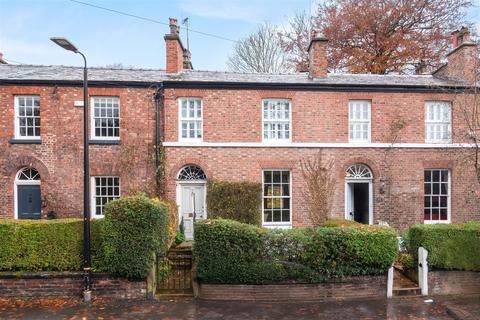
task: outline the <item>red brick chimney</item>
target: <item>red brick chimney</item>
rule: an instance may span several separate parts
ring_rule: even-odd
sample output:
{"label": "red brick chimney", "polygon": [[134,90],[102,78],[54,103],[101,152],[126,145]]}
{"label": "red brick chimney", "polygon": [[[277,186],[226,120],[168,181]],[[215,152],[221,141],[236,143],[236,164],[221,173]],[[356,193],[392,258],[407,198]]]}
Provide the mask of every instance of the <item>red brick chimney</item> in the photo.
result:
{"label": "red brick chimney", "polygon": [[462,27],[462,29],[452,32],[452,51],[447,56],[447,64],[443,66],[433,73],[434,75],[454,80],[466,81],[467,83],[472,84],[476,79],[476,75],[478,66],[477,55],[477,48],[475,43],[470,40],[470,33],[467,27]]}
{"label": "red brick chimney", "polygon": [[327,77],[328,68],[327,53],[327,49],[328,39],[319,33],[315,33],[311,40],[310,44],[308,48],[309,58],[309,75],[312,77],[316,77],[323,78]]}
{"label": "red brick chimney", "polygon": [[185,69],[192,69],[191,59],[191,55],[188,49],[184,48],[180,38],[180,28],[177,23],[177,19],[173,18],[169,18],[170,33],[166,34],[164,37],[166,44],[166,69],[167,73],[176,73],[180,72]]}

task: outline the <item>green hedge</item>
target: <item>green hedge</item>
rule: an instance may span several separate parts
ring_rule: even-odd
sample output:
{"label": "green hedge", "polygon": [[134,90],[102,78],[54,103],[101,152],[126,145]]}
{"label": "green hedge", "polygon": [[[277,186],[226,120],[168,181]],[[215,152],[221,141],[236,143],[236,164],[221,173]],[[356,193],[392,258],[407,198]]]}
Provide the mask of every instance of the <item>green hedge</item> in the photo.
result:
{"label": "green hedge", "polygon": [[0,270],[5,271],[67,271],[80,270],[82,263],[82,221],[78,219],[67,219],[63,220],[38,221],[32,220],[0,220]]}
{"label": "green hedge", "polygon": [[[0,271],[27,271],[31,272],[44,271],[82,271],[83,255],[83,220],[79,219],[35,220],[11,220],[5,219],[0,221]],[[91,224],[91,231],[92,237],[91,242],[92,262],[95,271],[103,271],[102,239],[102,235],[100,231],[102,220],[94,220]]]}
{"label": "green hedge", "polygon": [[197,266],[197,275],[200,281],[207,283],[245,283],[258,284],[290,281],[301,282],[319,282],[332,278],[347,276],[385,274],[396,258],[398,245],[395,231],[389,228],[377,227],[351,228],[353,227],[280,230],[265,229],[229,220],[218,219],[203,221],[195,224],[194,256]]}
{"label": "green hedge", "polygon": [[358,227],[367,226],[353,220],[349,220],[341,218],[330,218],[321,225],[324,227]]}
{"label": "green hedge", "polygon": [[408,248],[416,260],[418,257],[418,248],[421,246],[428,250],[428,262],[431,267],[443,269],[450,269],[480,271],[480,222],[470,222],[463,224],[446,224],[424,225],[415,225],[410,228],[408,232]]}
{"label": "green hedge", "polygon": [[261,225],[261,217],[262,189],[260,183],[248,182],[209,181],[207,185],[207,210],[209,217],[213,219],[218,218],[230,219],[245,223],[256,225]]}
{"label": "green hedge", "polygon": [[105,209],[106,210],[105,217],[103,224],[103,252],[106,271],[129,278],[146,278],[154,262],[152,258],[155,253],[163,254],[167,248],[166,247],[168,240],[168,208],[163,204],[154,201],[144,196],[134,196],[121,198],[108,203]]}

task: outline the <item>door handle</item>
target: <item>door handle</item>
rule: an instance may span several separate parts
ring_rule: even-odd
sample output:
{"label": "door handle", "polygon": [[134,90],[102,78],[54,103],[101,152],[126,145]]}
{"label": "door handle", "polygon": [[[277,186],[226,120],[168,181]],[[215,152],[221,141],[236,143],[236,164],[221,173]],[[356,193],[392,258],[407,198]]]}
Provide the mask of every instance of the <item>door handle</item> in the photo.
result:
{"label": "door handle", "polygon": [[353,216],[353,212],[348,213],[351,215],[349,216]]}

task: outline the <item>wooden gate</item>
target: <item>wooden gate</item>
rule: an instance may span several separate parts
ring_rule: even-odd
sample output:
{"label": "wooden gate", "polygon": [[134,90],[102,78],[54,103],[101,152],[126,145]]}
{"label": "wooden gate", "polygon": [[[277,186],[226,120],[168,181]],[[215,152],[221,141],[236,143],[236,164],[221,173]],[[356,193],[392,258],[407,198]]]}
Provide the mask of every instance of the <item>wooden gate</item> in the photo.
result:
{"label": "wooden gate", "polygon": [[192,254],[191,247],[185,247],[181,248],[174,248],[170,249],[165,257],[158,259],[157,268],[157,293],[162,295],[193,295],[192,282]]}

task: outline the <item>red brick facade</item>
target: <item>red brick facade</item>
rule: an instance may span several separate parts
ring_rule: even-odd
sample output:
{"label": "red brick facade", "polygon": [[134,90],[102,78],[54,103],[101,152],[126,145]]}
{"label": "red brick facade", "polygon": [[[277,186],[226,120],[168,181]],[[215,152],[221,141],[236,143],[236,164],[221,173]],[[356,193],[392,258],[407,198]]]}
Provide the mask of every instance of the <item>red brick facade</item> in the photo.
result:
{"label": "red brick facade", "polygon": [[[34,167],[41,175],[42,210],[43,216],[50,211],[54,211],[61,217],[81,217],[83,210],[83,108],[74,106],[74,102],[83,98],[81,87],[45,86],[0,86],[0,178],[0,217],[14,218],[14,183],[16,174],[21,167],[29,166]],[[90,145],[90,176],[120,176],[121,195],[137,190],[142,191],[150,190],[154,183],[154,145],[155,119],[153,95],[155,90],[131,88],[94,88],[90,89],[90,96],[118,96],[120,100],[120,145]],[[41,144],[18,144],[9,142],[14,136],[14,96],[23,94],[40,95],[41,123]]]}
{"label": "red brick facade", "polygon": [[[155,192],[155,149],[157,128],[165,149],[165,194],[171,201],[179,198],[176,179],[180,168],[190,164],[201,166],[208,179],[262,182],[262,169],[285,169],[291,171],[291,227],[310,225],[303,197],[305,185],[300,170],[300,160],[313,157],[320,151],[334,161],[333,175],[337,181],[331,215],[342,218],[345,214],[345,172],[350,165],[363,163],[372,171],[372,223],[384,221],[399,229],[424,221],[424,169],[448,169],[450,173],[450,201],[451,223],[480,219],[480,187],[474,176],[473,166],[465,161],[474,149],[463,145],[466,129],[460,106],[465,95],[453,93],[452,86],[461,87],[465,83],[426,76],[327,75],[325,55],[326,39],[318,39],[312,45],[311,74],[283,75],[230,74],[189,71],[189,53],[182,48],[176,22],[171,19],[171,33],[165,36],[167,52],[167,70],[92,70],[94,80],[89,92],[90,96],[116,96],[120,103],[120,141],[116,143],[90,145],[90,176],[119,176],[122,195],[136,191]],[[0,78],[0,217],[15,217],[15,176],[19,169],[26,166],[34,167],[41,174],[42,213],[54,211],[61,217],[81,216],[83,200],[83,109],[75,106],[75,102],[82,99],[81,81],[65,74],[65,69],[43,79],[41,73],[56,72],[55,67],[42,67],[41,72],[34,72],[20,77],[23,66],[14,66],[11,76]],[[40,96],[41,124],[41,143],[20,144],[10,141],[14,136],[14,96],[23,94]],[[275,145],[263,142],[262,103],[263,99],[288,99],[291,107],[291,141]],[[446,101],[452,104],[452,143],[440,144],[425,143],[425,104],[430,101]],[[179,140],[179,100],[182,96],[200,98],[202,102],[202,141],[185,143]],[[349,143],[349,104],[350,100],[368,100],[371,106],[371,140],[360,144]],[[448,57],[450,63],[438,72],[438,76],[447,77],[472,67],[473,60],[461,65],[459,59],[470,53],[472,47],[465,42]],[[400,131],[392,130],[399,121],[405,126]],[[32,80],[32,74],[40,79]]]}

